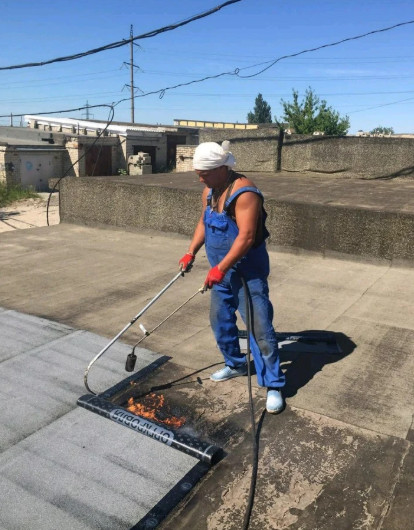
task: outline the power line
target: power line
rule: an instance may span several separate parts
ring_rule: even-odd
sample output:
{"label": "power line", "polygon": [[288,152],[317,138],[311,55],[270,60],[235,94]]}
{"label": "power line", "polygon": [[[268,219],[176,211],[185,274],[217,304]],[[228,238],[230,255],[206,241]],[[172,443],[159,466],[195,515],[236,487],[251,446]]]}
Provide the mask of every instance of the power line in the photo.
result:
{"label": "power line", "polygon": [[[393,63],[411,61],[414,56],[404,56],[397,55],[393,56],[383,56],[367,57],[363,58],[359,57],[320,57],[316,58],[312,57],[304,57],[302,63],[299,59],[295,64],[308,64],[310,60],[315,62],[319,65],[320,61],[331,63],[337,65],[341,63],[352,62],[353,65],[357,64],[383,64],[388,61]],[[90,78],[90,80],[101,79],[108,79],[119,76],[119,67],[113,69],[82,73],[72,73],[67,75],[36,79],[30,78],[30,86],[38,85],[36,86],[46,86],[62,84],[58,80],[64,80],[78,78]],[[244,62],[249,62],[248,58],[252,59],[258,57],[245,55],[241,60],[238,55],[212,54],[202,53],[192,54],[188,52],[170,52],[163,50],[163,55],[170,55],[176,57],[181,53],[187,57],[192,56],[203,57],[201,56],[216,57],[234,59]],[[28,80],[14,81],[12,85],[8,84],[0,84],[0,90],[15,88],[19,88],[19,85],[27,86]],[[168,72],[161,72],[149,70],[145,70],[145,74],[165,74]],[[195,75],[186,73],[175,72],[175,74],[184,75]],[[102,75],[110,73],[113,75],[102,77]],[[158,51],[158,49],[150,49],[150,51]],[[149,51],[146,47],[144,51]],[[325,64],[322,66],[329,66]]]}
{"label": "power line", "polygon": [[200,14],[194,16],[181,22],[163,27],[140,35],[112,43],[80,53],[39,62],[34,62],[8,66],[4,67],[0,67],[0,71],[42,66],[54,63],[74,60],[102,52],[104,51],[118,48],[139,40],[156,36],[162,33],[168,32],[215,13],[223,8],[227,6],[242,1],[240,0],[228,0],[228,1]]}
{"label": "power line", "polygon": [[[249,62],[253,59],[259,59],[258,55],[252,55],[244,54],[241,60],[239,55],[221,53],[199,52],[199,51],[191,53],[189,50],[179,50],[174,47],[174,51],[163,50],[162,48],[145,47],[145,52],[150,54],[154,52],[157,54],[161,53],[164,55],[168,55],[176,57],[183,54],[186,57],[201,57],[227,59]],[[334,64],[344,61],[349,61],[354,64],[355,62],[368,63],[372,62],[374,63],[388,61],[396,62],[412,60],[414,56],[412,55],[392,55],[380,56],[374,55],[376,56],[354,57],[356,56],[334,57],[318,57],[318,61],[334,62]],[[305,58],[302,60],[306,62],[316,60],[313,58]],[[269,62],[273,60],[270,57]]]}
{"label": "power line", "polygon": [[[306,49],[293,54],[282,56],[274,60],[263,69],[253,74],[246,76],[239,75],[240,71],[248,69],[265,64],[270,63],[268,61],[241,68],[236,68],[232,71],[224,72],[183,83],[181,83],[167,87],[135,95],[134,98],[140,98],[155,94],[159,94],[159,98],[162,99],[167,91],[181,87],[199,83],[225,76],[235,76],[246,79],[254,77],[269,69],[281,60],[320,50],[329,47],[337,46],[345,42],[360,39],[375,34],[393,30],[393,29],[414,23],[414,20],[403,22],[387,27],[370,31],[362,34],[319,46],[311,49]],[[77,109],[70,109],[58,111],[30,113],[14,114],[14,116],[19,117],[28,114],[36,115],[43,114],[54,114],[70,112],[87,109],[85,107],[81,107]],[[112,104],[115,107],[131,98],[124,98]],[[112,105],[104,104],[91,106],[88,108],[99,107],[109,107]],[[10,114],[5,115],[0,115],[0,118],[7,118]],[[227,5],[228,2],[222,6]],[[124,41],[127,43],[130,41]]]}
{"label": "power line", "polygon": [[[82,160],[88,153],[104,135],[106,131],[113,121],[115,113],[113,105],[104,105],[110,108],[107,122],[105,126],[102,130],[98,132],[98,135],[91,145],[87,147],[82,155],[74,162],[70,166],[64,173],[55,183],[49,194],[46,210],[46,214],[47,226],[49,226],[49,211],[50,201],[53,193],[57,188],[59,184],[63,178],[67,177],[72,168]],[[87,105],[86,109],[92,108],[97,106],[91,106]],[[98,155],[93,172],[94,173],[96,165],[99,155]],[[100,151],[102,147],[102,143],[100,149]]]}
{"label": "power line", "polygon": [[[88,109],[97,108],[108,108],[112,109],[115,104],[98,104],[92,105],[84,106],[76,108],[66,109],[55,111],[48,111],[31,113],[27,112],[19,114],[13,113],[13,117],[23,117],[26,115],[31,115],[60,114],[79,111]],[[10,117],[10,113],[5,115],[0,115],[0,118]]]}
{"label": "power line", "polygon": [[[94,93],[89,91],[81,93],[76,94],[68,93],[62,93],[58,96],[54,96],[34,98],[26,98],[28,97],[17,99],[0,99],[0,103],[5,104],[9,104],[13,103],[15,104],[24,103],[28,102],[29,104],[35,102],[40,102],[52,100],[60,100],[64,98],[66,100],[70,100],[74,99],[79,100],[79,98],[88,98],[96,96],[112,96],[119,97],[123,96],[119,90],[115,92],[98,92]],[[28,112],[25,114],[33,114]]]}
{"label": "power line", "polygon": [[[409,21],[403,22],[387,27],[374,30],[361,34],[323,45],[310,49],[306,49],[296,53],[279,57],[280,58],[275,59],[263,69],[253,74],[245,76],[240,75],[240,71],[255,67],[270,62],[260,63],[242,68],[237,68],[233,71],[229,72],[223,72],[219,74],[204,77],[200,79],[190,81],[186,83],[182,83],[161,89],[133,96],[136,98],[158,93],[160,98],[163,98],[167,90],[171,90],[180,87],[202,82],[208,80],[217,78],[228,75],[233,75],[242,78],[252,78],[269,69],[281,60],[320,50],[329,47],[337,46],[346,42],[363,38],[371,35],[388,31],[400,27],[414,23],[414,19]],[[115,104],[117,105],[126,99],[122,99]]]}
{"label": "power line", "polygon": [[400,103],[414,100],[414,97],[410,97],[412,98],[407,98],[402,100],[398,100],[393,102],[386,103],[374,106],[368,107],[358,110],[348,112],[348,114],[352,114],[360,112],[363,112],[368,110],[372,110],[378,108],[392,105]]}
{"label": "power line", "polygon": [[[363,75],[356,76],[334,75],[304,76],[299,77],[295,76],[286,76],[262,77],[261,81],[272,81],[285,82],[289,81],[298,82],[306,81],[310,82],[339,83],[346,81],[387,80],[406,79],[412,79],[414,74],[392,75],[394,74],[374,75]],[[100,96],[111,95],[120,95],[121,91],[97,92],[89,92],[90,88],[85,88],[85,92],[81,94],[62,93],[58,96],[54,96],[34,98],[19,98],[13,97],[11,100],[1,96],[1,91],[7,88],[0,88],[0,103],[7,104],[15,103],[16,104],[23,103],[24,101],[37,102],[56,99],[68,98]],[[190,74],[181,73],[171,74],[178,77],[184,77]],[[163,75],[150,71],[144,72],[149,75]],[[40,86],[49,86],[53,84],[61,84],[59,83],[46,83]],[[10,90],[11,89],[20,87],[9,86]],[[246,81],[252,81],[249,77]],[[126,87],[131,88],[129,83]],[[224,94],[220,92],[220,97]],[[137,89],[137,85],[133,88]]]}
{"label": "power line", "polygon": [[[414,23],[414,19],[409,21],[403,22],[387,27],[375,30],[369,32],[330,43],[313,48],[308,49],[292,54],[280,57],[274,60],[272,60],[270,64],[258,72],[250,75],[244,76],[238,76],[243,78],[247,78],[256,76],[272,67],[278,62],[284,59],[295,57],[303,54],[308,53],[330,47],[336,46],[343,43],[364,38],[371,35],[392,30],[393,29]],[[268,61],[250,66],[242,69],[252,68],[270,62]]]}
{"label": "power line", "polygon": [[[11,84],[3,83],[0,84],[0,90],[26,88],[30,81],[30,87],[36,87],[56,85],[61,85],[62,81],[70,80],[72,81],[76,78],[84,78],[79,80],[79,82],[88,82],[97,80],[101,81],[105,79],[119,78],[119,68],[100,72],[92,72],[81,74],[69,74],[64,76],[49,78],[29,80],[25,79],[21,81],[15,81]],[[112,74],[110,75],[104,75],[106,74]]]}
{"label": "power line", "polygon": [[[385,95],[404,94],[409,94],[414,93],[414,90],[405,90],[403,91],[385,91],[363,92],[318,92],[318,96],[323,97],[332,97],[339,96],[343,97],[360,96]],[[102,93],[90,93],[86,94],[62,94],[59,96],[54,97],[36,98],[29,101],[35,101],[40,102],[63,97],[67,99],[70,99],[82,97],[90,97],[98,95],[102,95]],[[256,97],[257,92],[245,93],[243,94],[239,92],[220,92],[220,98],[226,98],[251,99]],[[217,93],[179,92],[181,93],[173,93],[169,95],[180,97],[185,96],[189,96],[197,98],[204,97],[217,98]],[[291,96],[291,93],[272,93],[266,92],[266,98],[272,97],[274,98],[281,97],[287,97]],[[0,100],[0,103],[6,101],[9,103],[14,102],[19,102],[19,100]],[[109,92],[103,94],[112,95],[120,95],[119,92]],[[24,114],[34,114],[29,112],[28,112]],[[129,88],[131,86],[125,85]],[[86,109],[91,107],[84,107]],[[9,117],[10,113],[6,116]]]}

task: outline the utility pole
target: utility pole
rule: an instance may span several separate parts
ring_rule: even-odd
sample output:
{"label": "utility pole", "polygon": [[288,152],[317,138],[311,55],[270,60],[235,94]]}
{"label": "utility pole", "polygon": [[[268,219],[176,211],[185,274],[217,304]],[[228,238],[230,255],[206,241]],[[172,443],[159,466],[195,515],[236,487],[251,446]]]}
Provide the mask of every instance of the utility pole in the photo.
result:
{"label": "utility pole", "polygon": [[89,120],[89,119],[94,116],[90,113],[89,108],[89,104],[87,100],[86,105],[86,112],[81,115],[82,117],[85,116],[85,119]]}
{"label": "utility pole", "polygon": [[130,78],[131,100],[131,123],[134,123],[134,72],[134,68],[133,51],[134,43],[132,39],[133,37],[133,25],[131,25],[130,30],[130,39],[131,37],[130,44]]}

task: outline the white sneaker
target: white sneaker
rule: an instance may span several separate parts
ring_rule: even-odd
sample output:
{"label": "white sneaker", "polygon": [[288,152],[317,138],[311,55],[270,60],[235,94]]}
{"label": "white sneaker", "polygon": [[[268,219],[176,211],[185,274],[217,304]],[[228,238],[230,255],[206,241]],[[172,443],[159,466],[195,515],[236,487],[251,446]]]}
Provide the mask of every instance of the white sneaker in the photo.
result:
{"label": "white sneaker", "polygon": [[283,410],[284,406],[284,401],[280,390],[274,389],[268,389],[267,396],[266,405],[266,409],[268,413],[274,414],[278,414]]}
{"label": "white sneaker", "polygon": [[210,379],[215,382],[224,381],[236,377],[243,376],[247,374],[247,365],[244,364],[236,368],[232,368],[227,366],[217,371],[210,376]]}

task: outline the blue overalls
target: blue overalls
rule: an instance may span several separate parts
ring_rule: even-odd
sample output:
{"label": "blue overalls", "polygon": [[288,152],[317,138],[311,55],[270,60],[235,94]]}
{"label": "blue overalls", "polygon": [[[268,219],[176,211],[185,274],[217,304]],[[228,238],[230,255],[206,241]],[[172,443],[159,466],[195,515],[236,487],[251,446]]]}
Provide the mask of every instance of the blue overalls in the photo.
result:
{"label": "blue overalls", "polygon": [[[246,255],[227,272],[222,282],[213,286],[211,293],[210,322],[219,348],[223,355],[227,366],[234,368],[245,364],[246,358],[240,351],[238,331],[236,324],[236,311],[238,310],[245,323],[245,294],[240,275],[243,275],[250,293],[252,304],[252,317],[253,329],[250,338],[250,345],[256,369],[258,385],[266,387],[281,388],[285,383],[285,377],[280,368],[277,339],[273,326],[273,308],[270,301],[267,279],[269,272],[269,258],[264,240],[258,247],[250,249]],[[261,193],[256,187],[246,186],[235,191],[226,201],[222,212],[218,213],[211,208],[212,189],[208,196],[206,209],[204,214],[205,236],[205,246],[208,259],[212,267],[216,266],[228,252],[239,232],[236,223],[228,213],[229,206],[240,194],[248,191],[256,193],[263,198]]]}

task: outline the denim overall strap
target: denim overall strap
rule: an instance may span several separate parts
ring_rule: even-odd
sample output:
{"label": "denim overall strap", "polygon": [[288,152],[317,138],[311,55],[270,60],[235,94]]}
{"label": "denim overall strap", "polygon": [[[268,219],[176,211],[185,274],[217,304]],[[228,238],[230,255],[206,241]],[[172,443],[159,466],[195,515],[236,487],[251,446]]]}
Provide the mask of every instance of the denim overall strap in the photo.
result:
{"label": "denim overall strap", "polygon": [[253,192],[257,194],[262,198],[263,198],[261,191],[257,188],[253,186],[246,186],[238,189],[227,199],[224,206],[223,211],[227,213],[228,208],[233,200],[234,200],[241,194],[245,192]]}

